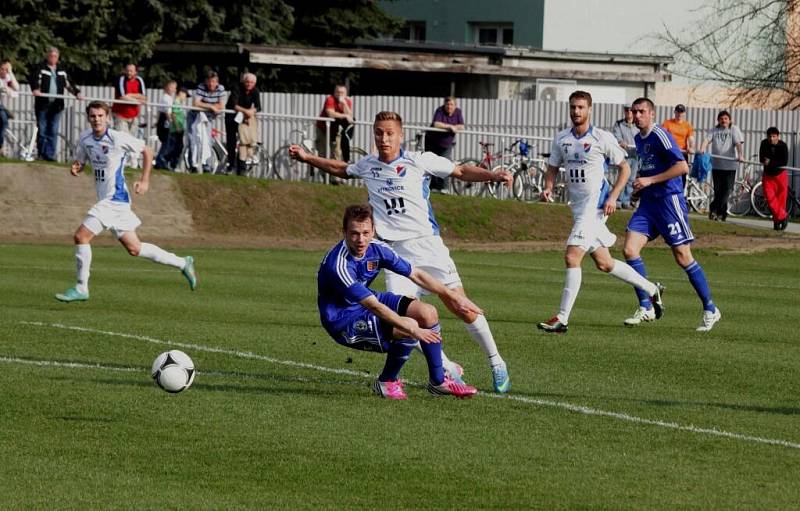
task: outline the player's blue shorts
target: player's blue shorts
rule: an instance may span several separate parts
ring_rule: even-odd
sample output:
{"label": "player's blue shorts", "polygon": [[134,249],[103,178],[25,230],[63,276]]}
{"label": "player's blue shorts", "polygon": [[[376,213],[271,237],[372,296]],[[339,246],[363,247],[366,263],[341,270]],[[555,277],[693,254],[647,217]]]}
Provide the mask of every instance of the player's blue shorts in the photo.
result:
{"label": "player's blue shorts", "polygon": [[[347,347],[363,351],[386,352],[392,339],[393,326],[379,319],[374,313],[360,305],[347,311],[346,315],[334,324],[322,324],[332,338],[338,343]],[[407,297],[387,292],[374,292],[380,302],[399,314],[404,315],[409,301]]]}
{"label": "player's blue shorts", "polygon": [[645,235],[650,240],[654,239],[660,235],[670,247],[692,242],[694,237],[689,224],[688,210],[684,195],[680,193],[657,198],[643,198],[628,223],[627,230]]}

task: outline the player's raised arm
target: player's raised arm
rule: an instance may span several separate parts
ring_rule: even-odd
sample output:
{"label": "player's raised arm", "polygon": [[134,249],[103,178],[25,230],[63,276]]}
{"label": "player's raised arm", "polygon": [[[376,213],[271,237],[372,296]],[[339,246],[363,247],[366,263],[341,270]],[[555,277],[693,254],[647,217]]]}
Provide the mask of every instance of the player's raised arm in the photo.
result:
{"label": "player's raised arm", "polygon": [[306,151],[300,145],[294,144],[288,148],[290,157],[295,160],[306,163],[327,173],[336,177],[347,179],[351,178],[346,171],[348,163],[338,160],[330,159],[317,156]]}
{"label": "player's raised arm", "polygon": [[420,327],[417,321],[413,318],[401,316],[382,303],[373,295],[369,295],[360,301],[359,303],[374,314],[379,318],[393,325],[395,329],[405,337],[415,339],[427,343],[437,343],[441,342],[441,336],[438,332]]}
{"label": "player's raised arm", "polygon": [[475,304],[463,294],[458,293],[447,287],[427,272],[418,268],[413,268],[408,278],[421,287],[439,296],[445,303],[450,302],[459,311],[466,313],[484,314],[482,309]]}
{"label": "player's raised arm", "polygon": [[469,182],[503,182],[506,186],[510,188],[513,182],[513,175],[505,169],[495,172],[478,166],[467,164],[461,164],[454,167],[451,176]]}

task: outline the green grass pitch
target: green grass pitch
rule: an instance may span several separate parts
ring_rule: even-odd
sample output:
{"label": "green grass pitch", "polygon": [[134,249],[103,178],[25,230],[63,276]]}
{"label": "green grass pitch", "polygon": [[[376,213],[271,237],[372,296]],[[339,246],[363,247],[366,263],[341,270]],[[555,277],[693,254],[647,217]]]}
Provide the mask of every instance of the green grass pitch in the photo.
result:
{"label": "green grass pitch", "polygon": [[[373,397],[368,386],[383,363],[383,356],[344,349],[325,336],[316,315],[316,271],[322,252],[267,250],[194,249],[200,287],[192,294],[178,271],[129,257],[120,247],[95,247],[90,302],[62,305],[52,295],[74,284],[73,247],[0,244],[0,507],[8,509],[276,509],[332,508],[351,509],[587,509],[792,509],[800,499],[800,339],[796,324],[800,276],[797,252],[779,251],[741,256],[698,251],[724,318],[710,334],[695,333],[701,317],[699,300],[666,249],[646,249],[644,256],[652,276],[667,285],[665,318],[632,330],[621,323],[636,307],[632,290],[584,262],[583,286],[566,336],[546,336],[534,327],[556,311],[563,281],[561,252],[504,253],[456,252],[454,256],[470,296],[484,308],[513,379],[510,398],[491,396],[489,371],[482,354],[456,319],[441,308],[446,353],[466,367],[465,379],[484,391],[471,401],[431,397],[420,386],[427,377],[422,357],[415,353],[402,374],[412,385],[407,402],[390,402]],[[193,388],[177,396],[160,391],[149,378],[149,367],[156,354],[175,346],[191,355],[199,370]]]}

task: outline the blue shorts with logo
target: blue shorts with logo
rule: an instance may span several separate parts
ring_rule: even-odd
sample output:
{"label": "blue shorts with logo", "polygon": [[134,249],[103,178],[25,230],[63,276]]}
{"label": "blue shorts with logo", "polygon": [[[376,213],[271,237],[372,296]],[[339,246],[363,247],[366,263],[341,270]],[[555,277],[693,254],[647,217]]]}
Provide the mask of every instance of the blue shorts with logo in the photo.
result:
{"label": "blue shorts with logo", "polygon": [[653,198],[643,198],[628,223],[627,230],[645,235],[650,241],[661,235],[669,246],[676,246],[692,242],[694,237],[689,224],[688,210],[684,195],[680,193]]}
{"label": "blue shorts with logo", "polygon": [[[324,328],[337,343],[350,348],[363,351],[386,352],[392,339],[393,325],[383,321],[363,306],[359,305],[350,309],[334,324],[323,324]],[[375,296],[382,303],[395,312],[399,312],[399,307],[403,296],[387,292],[375,292]]]}

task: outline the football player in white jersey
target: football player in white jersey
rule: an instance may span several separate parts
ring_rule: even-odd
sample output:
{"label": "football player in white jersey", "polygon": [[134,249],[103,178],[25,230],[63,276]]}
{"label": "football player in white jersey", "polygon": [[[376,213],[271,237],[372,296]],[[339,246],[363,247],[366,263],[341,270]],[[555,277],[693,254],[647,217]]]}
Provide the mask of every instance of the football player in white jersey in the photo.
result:
{"label": "football player in white jersey", "polygon": [[[447,248],[442,241],[429,199],[431,176],[453,177],[472,182],[496,181],[511,185],[512,175],[505,170],[494,173],[486,169],[470,165],[456,165],[449,160],[430,153],[407,152],[401,149],[403,133],[401,116],[394,112],[380,112],[374,117],[373,134],[379,156],[369,155],[353,165],[309,154],[298,145],[291,146],[289,150],[292,158],[311,165],[339,178],[363,178],[368,191],[369,203],[374,207],[375,225],[378,236],[415,267],[422,268],[451,289],[465,295],[460,277]],[[500,393],[508,392],[510,385],[507,367],[499,352],[487,321],[483,315],[460,310],[446,296],[439,296],[446,307],[463,320],[470,336],[479,344],[487,357],[491,369],[494,389]],[[395,273],[386,272],[386,287],[388,292],[418,298],[426,292],[408,279]],[[443,356],[443,361],[450,376],[457,379],[461,372],[461,367]]]}
{"label": "football player in white jersey", "polygon": [[[569,96],[570,117],[574,127],[559,132],[554,138],[548,162],[542,200],[550,201],[554,184],[560,166],[565,168],[569,198],[574,221],[565,252],[566,280],[562,295],[559,313],[549,320],[538,324],[538,328],[549,333],[565,333],[568,328],[569,317],[579,291],[582,279],[581,264],[584,255],[589,252],[597,268],[651,295],[658,319],[662,316],[661,285],[648,281],[627,264],[611,256],[609,249],[616,242],[616,236],[610,232],[605,223],[606,217],[615,212],[617,198],[626,184],[630,173],[630,168],[626,161],[626,156],[611,133],[592,126],[591,121],[592,98],[588,92],[576,91]],[[608,163],[619,166],[619,173],[612,190],[605,176]]]}
{"label": "football player in white jersey", "polygon": [[76,156],[71,168],[71,174],[76,177],[89,162],[94,173],[98,202],[92,207],[74,235],[77,269],[77,284],[63,293],[55,294],[56,299],[65,302],[86,301],[89,297],[88,284],[92,254],[90,242],[97,235],[107,229],[111,230],[131,255],[141,257],[180,269],[188,281],[191,289],[195,289],[197,281],[192,257],[179,257],[152,244],[141,242],[134,230],[142,223],[131,209],[129,193],[123,172],[125,164],[132,155],[143,154],[143,167],[141,179],[134,183],[133,189],[136,194],[143,194],[148,191],[153,153],[142,141],[128,134],[108,128],[110,109],[106,103],[94,100],[85,108],[91,128],[81,133],[76,150]]}

